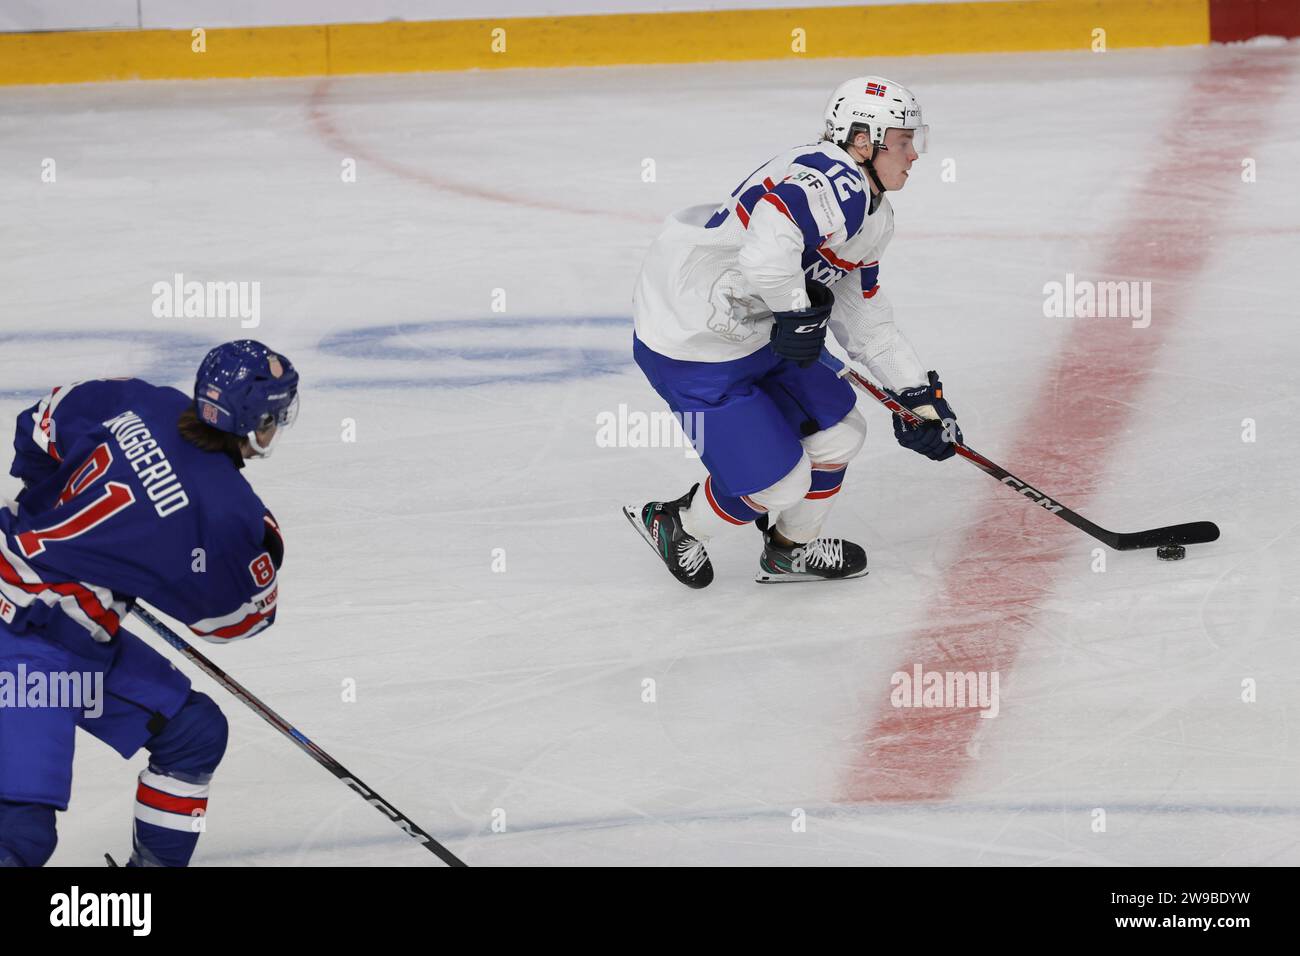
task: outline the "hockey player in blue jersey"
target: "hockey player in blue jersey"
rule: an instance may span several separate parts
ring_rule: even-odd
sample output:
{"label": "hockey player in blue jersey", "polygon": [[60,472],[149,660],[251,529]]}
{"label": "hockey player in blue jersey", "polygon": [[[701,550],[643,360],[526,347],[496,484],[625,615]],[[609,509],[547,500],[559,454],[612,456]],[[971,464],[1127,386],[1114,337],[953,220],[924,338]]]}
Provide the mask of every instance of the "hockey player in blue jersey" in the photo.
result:
{"label": "hockey player in blue jersey", "polygon": [[866,551],[850,541],[819,536],[850,461],[863,445],[866,428],[850,385],[820,361],[828,327],[853,360],[863,363],[907,407],[929,422],[913,428],[894,416],[898,443],[938,461],[951,457],[961,436],[936,372],[927,372],[893,320],[893,309],[878,285],[879,262],[893,234],[893,212],[885,192],[902,189],[929,136],[917,100],[906,88],[883,77],[865,76],[840,84],[827,103],[823,140],[782,153],[752,172],[721,206],[696,206],[674,214],[648,252],[634,291],[634,359],[656,391],[689,427],[709,476],[679,499],[626,507],[625,513],[680,582],[702,589],[714,578],[705,542],[726,528],[757,522],[764,540],[757,581],[772,582],[850,578],[867,573]]}
{"label": "hockey player in blue jersey", "polygon": [[[66,810],[70,799],[75,731],[79,727],[129,759],[143,747],[150,755],[137,785],[131,866],[187,866],[198,840],[212,776],[225,751],[228,724],[217,706],[162,656],[122,626],[134,600],[143,599],[215,644],[250,638],[273,624],[283,544],[277,524],[241,473],[247,460],[268,455],[275,439],[296,415],[298,375],[287,358],[252,340],[241,340],[214,348],[201,363],[192,395],[136,379],[88,380],[57,388],[18,417],[12,473],[24,487],[0,508],[0,866],[43,866],[56,846],[55,811]],[[38,686],[46,688],[40,699],[14,699]],[[76,700],[52,690],[81,688]]]}

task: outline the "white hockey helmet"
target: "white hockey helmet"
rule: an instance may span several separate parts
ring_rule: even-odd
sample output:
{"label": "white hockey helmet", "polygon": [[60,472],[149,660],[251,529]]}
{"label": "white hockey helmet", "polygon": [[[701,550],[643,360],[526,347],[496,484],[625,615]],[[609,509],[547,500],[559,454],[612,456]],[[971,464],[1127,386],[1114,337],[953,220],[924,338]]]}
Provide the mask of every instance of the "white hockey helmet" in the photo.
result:
{"label": "white hockey helmet", "polygon": [[886,132],[889,128],[914,129],[913,146],[918,154],[926,151],[929,127],[922,122],[921,108],[914,95],[905,87],[881,76],[863,76],[848,80],[838,86],[831,96],[825,111],[826,137],[839,146],[847,142],[858,129],[867,132],[873,145],[882,148]]}

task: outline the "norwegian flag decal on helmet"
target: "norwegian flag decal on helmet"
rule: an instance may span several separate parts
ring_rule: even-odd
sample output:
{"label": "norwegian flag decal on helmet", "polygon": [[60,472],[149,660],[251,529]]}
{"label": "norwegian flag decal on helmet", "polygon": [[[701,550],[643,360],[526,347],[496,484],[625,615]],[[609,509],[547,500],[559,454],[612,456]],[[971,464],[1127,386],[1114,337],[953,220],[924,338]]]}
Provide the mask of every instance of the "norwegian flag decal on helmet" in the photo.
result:
{"label": "norwegian flag decal on helmet", "polygon": [[887,88],[882,84],[871,82],[866,85],[864,92],[871,95],[884,96]]}

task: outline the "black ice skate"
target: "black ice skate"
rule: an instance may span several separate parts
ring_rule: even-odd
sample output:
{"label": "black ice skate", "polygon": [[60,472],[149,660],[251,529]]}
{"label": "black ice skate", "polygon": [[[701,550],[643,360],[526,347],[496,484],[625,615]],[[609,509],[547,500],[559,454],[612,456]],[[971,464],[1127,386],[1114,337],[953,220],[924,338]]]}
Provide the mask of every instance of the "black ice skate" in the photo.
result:
{"label": "black ice skate", "polygon": [[683,528],[679,514],[681,509],[688,507],[699,487],[697,482],[684,497],[671,502],[649,502],[638,510],[636,506],[626,506],[623,510],[628,519],[661,558],[675,578],[690,587],[698,589],[708,586],[713,581],[713,570],[703,543],[688,534]]}
{"label": "black ice skate", "polygon": [[757,583],[778,583],[855,578],[868,574],[866,553],[861,546],[842,539],[820,537],[811,542],[784,547],[776,543],[767,529],[763,527],[764,551],[760,559],[760,570],[755,579]]}

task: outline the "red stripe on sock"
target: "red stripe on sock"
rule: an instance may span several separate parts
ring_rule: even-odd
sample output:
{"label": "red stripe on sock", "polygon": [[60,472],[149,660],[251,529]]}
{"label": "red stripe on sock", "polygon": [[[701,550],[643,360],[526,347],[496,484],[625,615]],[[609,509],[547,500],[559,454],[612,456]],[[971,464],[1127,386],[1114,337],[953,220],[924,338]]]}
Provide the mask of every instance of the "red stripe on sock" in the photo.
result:
{"label": "red stripe on sock", "polygon": [[157,790],[143,783],[138,783],[137,798],[138,803],[164,811],[186,815],[192,815],[195,810],[207,810],[208,798],[194,798],[180,797]]}
{"label": "red stripe on sock", "polygon": [[834,488],[817,491],[810,491],[805,495],[805,499],[823,499],[828,498],[838,493],[843,485],[836,485]]}

